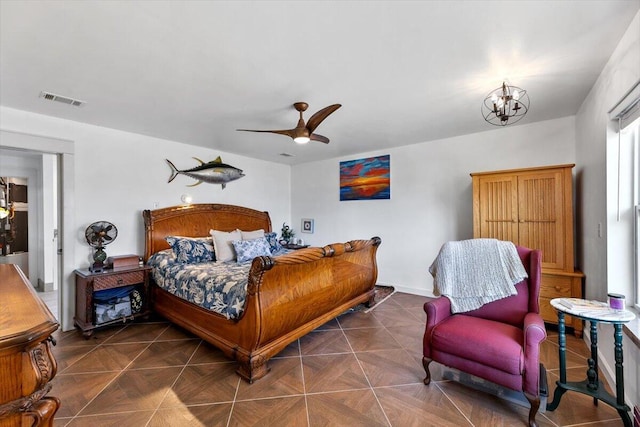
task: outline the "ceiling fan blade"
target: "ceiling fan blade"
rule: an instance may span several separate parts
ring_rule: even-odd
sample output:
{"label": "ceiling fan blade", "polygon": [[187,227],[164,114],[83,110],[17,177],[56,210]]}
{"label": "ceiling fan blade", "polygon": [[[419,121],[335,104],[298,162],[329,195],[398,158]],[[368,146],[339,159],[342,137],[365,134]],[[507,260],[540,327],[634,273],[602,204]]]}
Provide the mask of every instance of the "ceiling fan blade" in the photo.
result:
{"label": "ceiling fan blade", "polygon": [[327,144],[330,142],[329,138],[326,137],[318,134],[311,134],[310,136],[310,140],[315,141],[321,142]]}
{"label": "ceiling fan blade", "polygon": [[333,104],[318,111],[314,114],[311,117],[308,121],[306,127],[308,129],[309,133],[313,133],[313,130],[315,130],[323,120],[324,120],[332,113],[342,106],[339,104]]}
{"label": "ceiling fan blade", "polygon": [[241,129],[237,129],[237,131],[257,132],[262,133],[272,133],[284,135],[294,138],[296,134],[295,129],[283,130],[261,130]]}

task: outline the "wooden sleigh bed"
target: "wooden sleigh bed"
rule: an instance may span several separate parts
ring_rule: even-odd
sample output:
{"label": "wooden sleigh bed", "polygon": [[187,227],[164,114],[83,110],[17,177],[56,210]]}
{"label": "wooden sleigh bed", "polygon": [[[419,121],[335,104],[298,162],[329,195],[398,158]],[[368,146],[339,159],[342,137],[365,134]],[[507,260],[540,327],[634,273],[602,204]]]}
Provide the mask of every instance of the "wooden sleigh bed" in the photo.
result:
{"label": "wooden sleigh bed", "polygon": [[[261,256],[253,259],[249,274],[244,311],[239,319],[230,320],[219,314],[175,296],[152,283],[151,290],[151,306],[155,312],[217,347],[238,363],[237,373],[251,383],[269,373],[267,361],[297,339],[360,303],[372,303],[377,275],[376,253],[381,241],[377,236],[367,240],[358,240],[302,249],[288,254],[275,257]],[[266,233],[271,231],[271,221],[268,213],[237,206],[218,204],[199,204],[144,211],[145,233],[145,262],[156,252],[170,248],[165,238],[169,236],[199,237],[208,236],[210,229],[223,231],[264,229]]]}

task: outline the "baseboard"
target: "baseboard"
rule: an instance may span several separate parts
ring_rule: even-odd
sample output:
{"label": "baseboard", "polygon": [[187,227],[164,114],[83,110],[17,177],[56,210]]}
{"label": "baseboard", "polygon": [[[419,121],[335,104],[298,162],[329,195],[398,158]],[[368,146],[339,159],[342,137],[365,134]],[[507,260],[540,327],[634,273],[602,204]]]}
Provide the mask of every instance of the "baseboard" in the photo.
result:
{"label": "baseboard", "polygon": [[[602,340],[598,340],[599,344],[598,351],[598,366],[610,388],[615,392],[616,388],[616,383],[615,366],[611,366],[608,362],[610,357],[613,356],[613,352],[611,348],[604,348],[600,345]],[[583,339],[588,349],[591,346],[590,331],[587,325],[588,322],[585,322],[585,327],[583,335]],[[631,398],[627,392],[625,395],[625,403],[631,408],[633,405]],[[598,330],[599,335],[603,333],[600,323]],[[610,353],[608,357],[604,357],[603,351]],[[609,325],[606,326],[611,328],[612,331],[614,329]],[[639,425],[634,427],[640,427]]]}
{"label": "baseboard", "polygon": [[386,286],[393,286],[397,292],[408,293],[408,294],[424,296],[432,298],[437,298],[432,291],[424,289],[419,289],[403,286],[395,284],[388,284],[381,282],[379,282],[376,284]]}
{"label": "baseboard", "polygon": [[47,292],[52,291],[54,290],[54,286],[53,282],[47,283],[43,282],[43,280],[39,278],[38,277],[37,284],[38,282],[37,289],[38,291],[43,292]]}

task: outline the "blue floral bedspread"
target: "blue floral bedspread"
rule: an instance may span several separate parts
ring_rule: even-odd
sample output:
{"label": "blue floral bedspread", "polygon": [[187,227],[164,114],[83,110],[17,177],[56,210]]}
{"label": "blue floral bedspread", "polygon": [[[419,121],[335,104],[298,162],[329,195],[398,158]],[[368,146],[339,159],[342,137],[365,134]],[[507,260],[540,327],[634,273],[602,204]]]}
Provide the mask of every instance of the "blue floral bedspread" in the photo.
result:
{"label": "blue floral bedspread", "polygon": [[[148,265],[153,267],[152,276],[157,285],[167,291],[183,299],[220,314],[229,319],[237,319],[243,314],[248,280],[248,273],[251,267],[251,262],[240,263],[232,262],[207,262],[188,264],[178,262],[174,253],[171,249],[158,252],[149,258]],[[290,251],[284,250],[273,256],[284,254]]]}

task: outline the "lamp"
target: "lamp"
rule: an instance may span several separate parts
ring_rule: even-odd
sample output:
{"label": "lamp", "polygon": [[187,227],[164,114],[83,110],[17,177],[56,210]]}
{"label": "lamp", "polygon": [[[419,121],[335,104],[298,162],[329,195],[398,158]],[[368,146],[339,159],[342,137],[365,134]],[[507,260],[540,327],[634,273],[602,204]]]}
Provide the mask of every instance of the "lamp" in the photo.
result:
{"label": "lamp", "polygon": [[310,138],[306,136],[301,136],[294,138],[294,142],[298,143],[299,144],[305,144],[309,142],[310,140]]}
{"label": "lamp", "polygon": [[527,92],[519,87],[506,85],[504,81],[502,86],[490,92],[484,100],[482,108],[483,118],[492,125],[501,126],[515,123],[523,118],[527,112],[529,107],[529,98]]}
{"label": "lamp", "polygon": [[309,142],[310,140],[310,131],[305,128],[304,127],[304,122],[300,121],[298,124],[298,128],[294,129],[294,131],[293,140],[298,144],[305,144]]}

